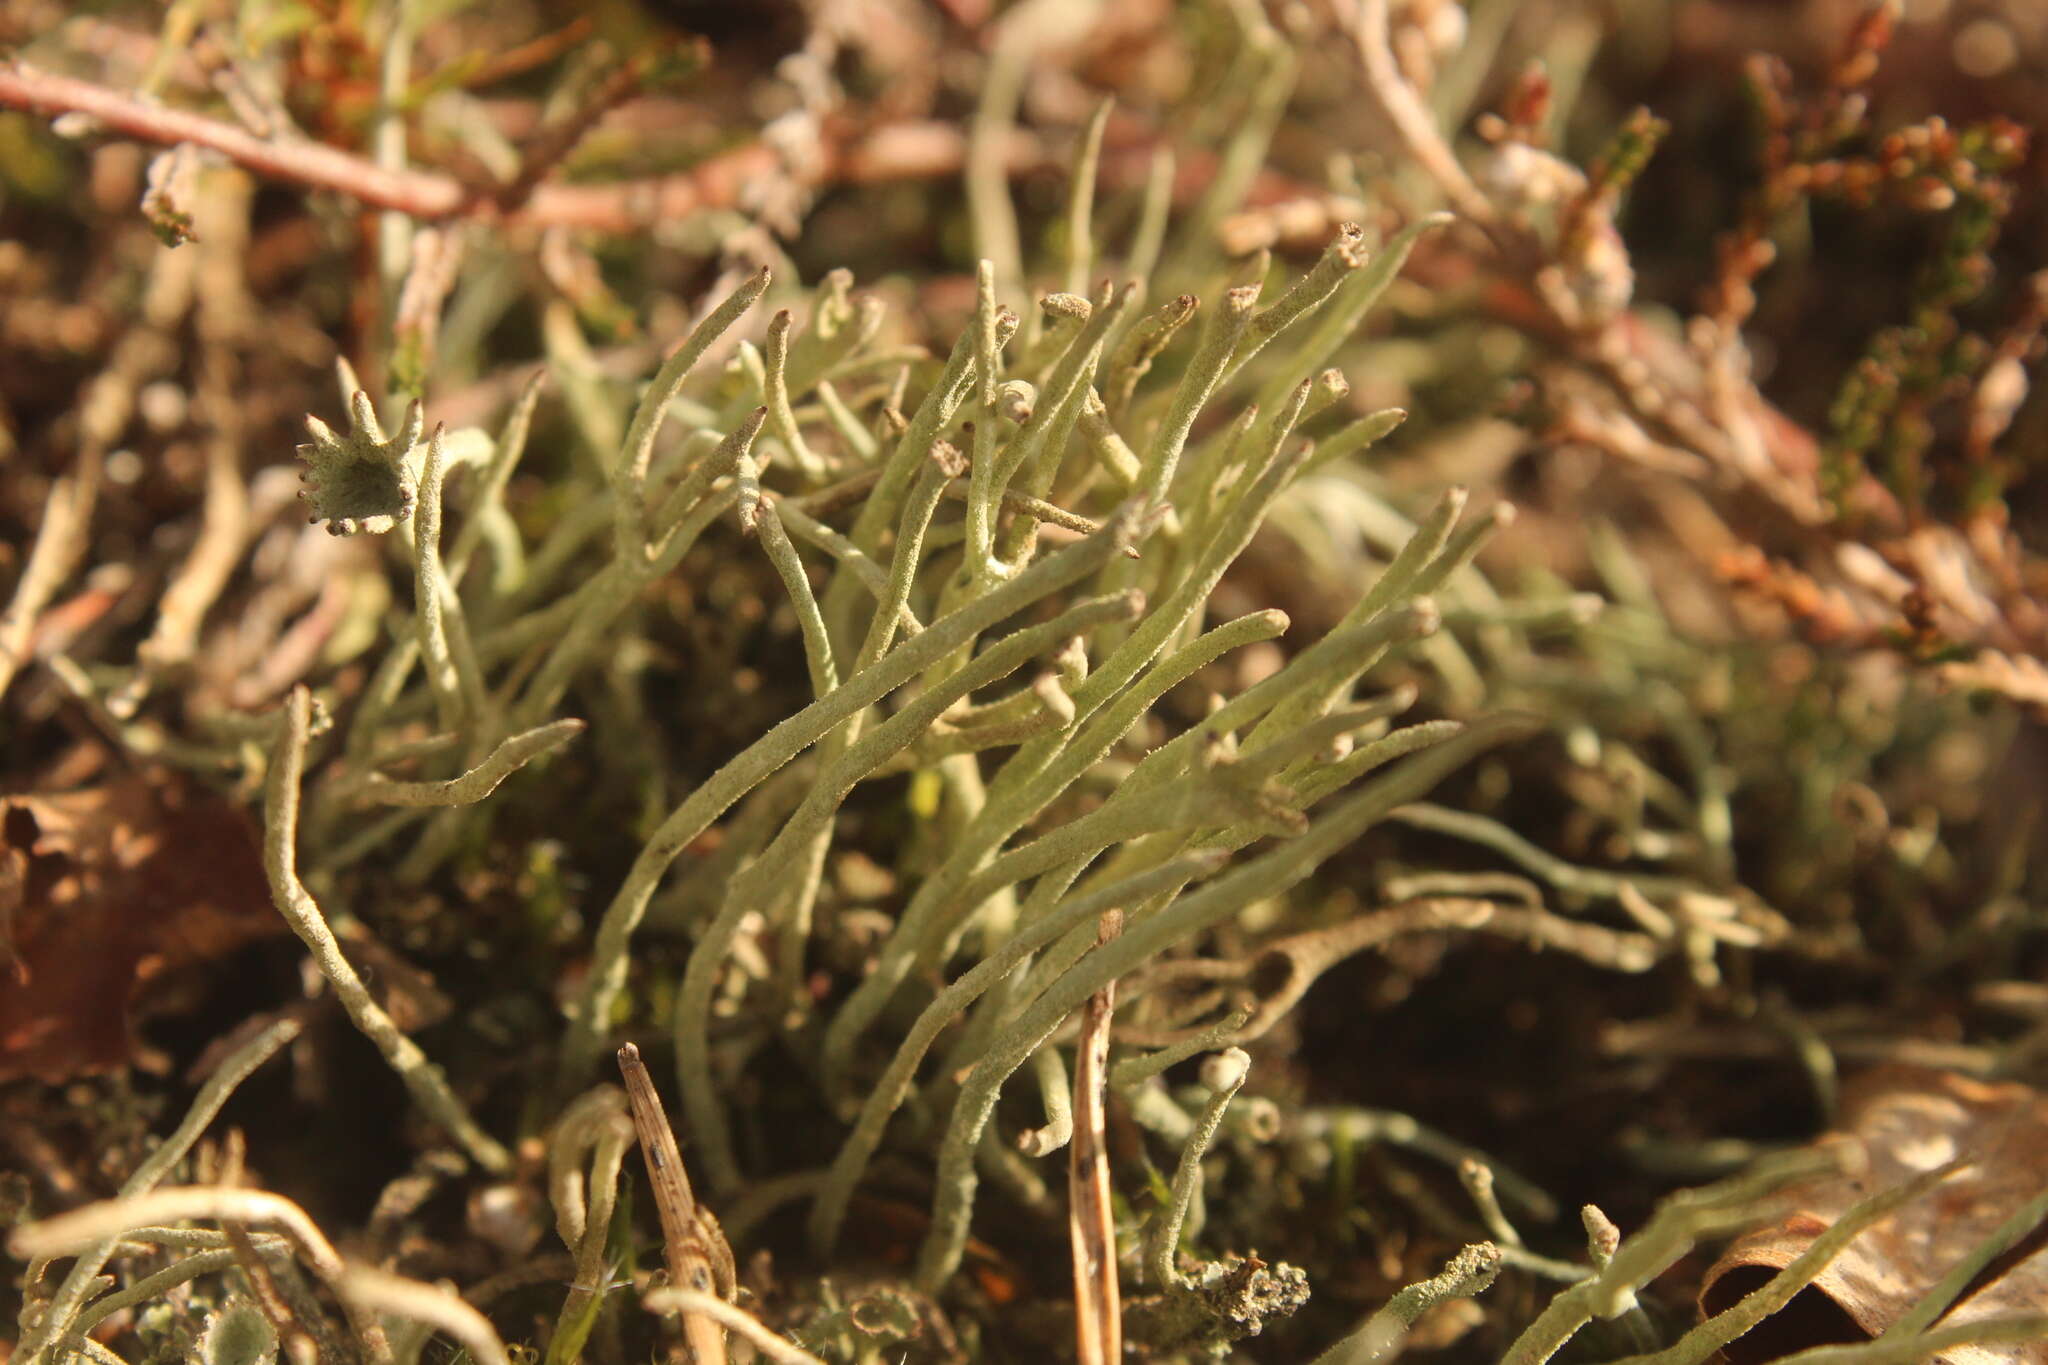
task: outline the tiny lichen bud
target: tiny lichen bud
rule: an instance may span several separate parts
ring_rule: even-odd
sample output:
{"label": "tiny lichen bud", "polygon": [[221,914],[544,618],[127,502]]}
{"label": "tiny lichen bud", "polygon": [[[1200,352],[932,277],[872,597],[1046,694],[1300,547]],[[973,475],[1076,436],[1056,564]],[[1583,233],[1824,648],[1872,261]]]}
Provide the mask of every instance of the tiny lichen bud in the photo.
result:
{"label": "tiny lichen bud", "polygon": [[1062,317],[1084,322],[1091,314],[1092,306],[1089,300],[1078,294],[1059,292],[1045,296],[1041,301],[1041,307],[1049,318]]}
{"label": "tiny lichen bud", "polygon": [[1250,1062],[1248,1054],[1242,1048],[1232,1047],[1205,1058],[1201,1068],[1202,1084],[1212,1092],[1233,1091],[1242,1085],[1248,1073]]}
{"label": "tiny lichen bud", "polygon": [[1588,1255],[1596,1269],[1604,1268],[1619,1247],[1621,1236],[1619,1230],[1600,1208],[1588,1203],[1581,1209],[1581,1218],[1588,1237]]}
{"label": "tiny lichen bud", "polygon": [[997,387],[997,408],[1003,417],[1020,425],[1029,421],[1033,413],[1037,394],[1034,386],[1027,381],[1019,379],[1005,380]]}
{"label": "tiny lichen bud", "polygon": [[1442,618],[1441,609],[1433,598],[1425,596],[1415,599],[1410,605],[1412,638],[1425,638],[1435,634],[1441,628]]}

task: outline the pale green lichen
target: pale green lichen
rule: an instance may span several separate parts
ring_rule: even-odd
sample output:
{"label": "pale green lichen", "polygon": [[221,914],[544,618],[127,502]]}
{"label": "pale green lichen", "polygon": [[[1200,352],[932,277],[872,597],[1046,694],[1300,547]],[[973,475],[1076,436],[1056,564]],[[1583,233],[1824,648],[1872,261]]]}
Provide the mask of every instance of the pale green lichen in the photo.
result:
{"label": "pale green lichen", "polygon": [[[871,1356],[956,1280],[985,1174],[1038,1214],[1059,1206],[1032,1163],[1072,1141],[1065,1025],[1082,1002],[1122,980],[1153,1039],[1110,1071],[1136,1122],[1179,1156],[1148,1231],[1134,1211],[1122,1229],[1159,1293],[1130,1303],[1131,1338],[1155,1353],[1220,1353],[1306,1301],[1306,1272],[1229,1248],[1228,1227],[1199,1226],[1202,1182],[1237,1178],[1243,1153],[1393,1147],[1460,1168],[1488,1233],[1435,1276],[1401,1291],[1321,1359],[1381,1360],[1424,1309],[1485,1290],[1504,1267],[1565,1282],[1505,1358],[1540,1365],[1596,1319],[1636,1317],[1635,1294],[1684,1251],[1768,1214],[1783,1183],[1835,1163],[1837,1153],[1780,1154],[1738,1180],[1677,1196],[1630,1238],[1589,1207],[1586,1265],[1526,1250],[1496,1191],[1533,1226],[1556,1217],[1557,1200],[1479,1152],[1402,1114],[1347,1106],[1284,1114],[1245,1087],[1245,1053],[1334,961],[1406,934],[1492,931],[1627,973],[1678,960],[1707,989],[1724,949],[1781,942],[1788,925],[1734,880],[1728,772],[1668,679],[1694,665],[1610,547],[1595,554],[1625,619],[1615,626],[1596,596],[1560,590],[1505,597],[1473,565],[1514,509],[1443,490],[1412,524],[1383,485],[1347,477],[1407,413],[1360,402],[1338,361],[1437,215],[1418,215],[1375,250],[1360,226],[1335,225],[1323,254],[1262,307],[1272,256],[1221,261],[1213,232],[1261,165],[1301,63],[1255,6],[1234,7],[1243,29],[1217,174],[1168,250],[1173,156],[1158,152],[1122,256],[1091,232],[1108,104],[1082,130],[1065,207],[1059,290],[1033,299],[1000,155],[1039,42],[1032,5],[1003,18],[967,173],[979,261],[971,315],[941,362],[883,338],[886,306],[837,269],[807,291],[746,265],[631,401],[597,363],[566,305],[543,309],[542,331],[588,464],[548,491],[561,513],[534,546],[505,503],[539,395],[529,380],[498,439],[427,429],[417,401],[390,438],[351,377],[346,435],[309,416],[304,498],[334,535],[406,531],[413,608],[355,693],[339,763],[312,748],[317,697],[302,687],[235,750],[170,745],[108,713],[90,676],[66,657],[53,670],[130,747],[162,760],[267,767],[265,863],[275,901],[348,1016],[401,1078],[414,1106],[491,1178],[517,1181],[543,1151],[555,1231],[573,1266],[546,1360],[567,1365],[587,1350],[632,1239],[615,1228],[631,1131],[616,1087],[587,1087],[614,1031],[670,1029],[694,1172],[714,1197],[768,1205],[807,1199],[813,1249],[828,1256],[884,1149],[930,1169],[931,1216],[910,1292],[894,1284],[820,1320],[817,1336]],[[600,780],[644,780],[631,862],[597,873],[587,971],[568,980],[551,1078],[524,1094],[519,1143],[399,1026],[349,958],[321,882],[415,829],[396,880],[423,883],[490,834],[485,795],[586,728],[618,749]],[[632,679],[657,637],[641,625],[652,590],[704,543],[747,558],[765,613],[790,621],[806,667],[787,714],[675,791]],[[1703,850],[1649,874],[1568,863],[1494,817],[1422,800],[1492,750],[1559,723],[1644,783],[1649,766],[1598,727],[1621,709],[1689,770],[1652,794],[1669,830],[1637,811],[1620,828],[1636,853]],[[122,1189],[126,1206],[229,1218],[268,1208],[295,1236],[379,1357],[384,1311],[445,1329],[482,1361],[505,1357],[487,1322],[454,1295],[339,1260],[289,1214],[229,1191],[144,1203],[236,1084],[298,1030],[281,1022],[232,1055],[176,1134]],[[71,1275],[24,1311],[23,1362],[98,1349],[82,1334],[112,1314],[237,1264],[237,1252],[189,1230],[127,1227],[117,1206],[80,1241]],[[1313,555],[1319,522],[1343,521],[1369,548],[1321,639],[1303,640],[1280,610],[1223,609],[1232,571],[1263,531]],[[1370,830],[1418,829],[1520,870],[1387,872],[1381,908],[1305,928],[1310,878]],[[753,1050],[769,1040],[816,1078],[825,1167],[772,1174],[730,1099]],[[885,871],[904,893],[889,917],[827,886],[845,836],[847,803],[863,785],[908,774],[919,855]],[[1778,1307],[1859,1229],[1934,1177],[1866,1201],[1762,1292],[1641,1362],[1691,1365]],[[1259,996],[1217,991],[1188,1008],[1147,997],[1146,971],[1181,964],[1230,982],[1284,960],[1289,980]],[[117,1227],[188,1255],[95,1300]],[[239,1364],[273,1352],[239,1300],[225,1301],[201,1354]],[[1897,1329],[1928,1347],[1947,1300],[1997,1249],[1987,1241]],[[863,910],[869,935],[838,996],[806,976]],[[1045,1127],[995,1141],[1004,1087],[1028,1067]],[[1162,1071],[1215,1048],[1204,1094],[1169,1092]],[[1627,931],[1550,914],[1548,893],[1627,916]],[[1811,1071],[1833,1081],[1825,1039],[1790,1018]],[[646,951],[650,919],[693,936],[673,958]],[[720,844],[664,893],[684,852],[714,833]],[[1844,1359],[1904,1359],[1914,1342],[1888,1338]],[[1596,677],[1535,650],[1561,637]],[[1097,943],[1101,914],[1126,915],[1122,936]],[[1438,716],[1410,721],[1429,675]],[[687,661],[690,687],[732,683]],[[590,723],[556,714],[572,694]]]}

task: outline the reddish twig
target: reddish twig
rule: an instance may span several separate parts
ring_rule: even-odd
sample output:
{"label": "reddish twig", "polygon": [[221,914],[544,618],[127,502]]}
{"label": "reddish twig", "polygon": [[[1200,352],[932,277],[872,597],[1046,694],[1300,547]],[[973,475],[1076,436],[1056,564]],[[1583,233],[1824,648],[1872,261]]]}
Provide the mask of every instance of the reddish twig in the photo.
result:
{"label": "reddish twig", "polygon": [[161,145],[189,143],[215,151],[261,175],[343,192],[370,206],[404,212],[423,218],[441,218],[460,212],[471,195],[451,177],[423,172],[386,170],[364,158],[315,142],[274,142],[255,136],[239,126],[198,114],[163,107],[83,80],[41,71],[18,63],[0,64],[0,105],[49,117],[84,113],[122,135]]}
{"label": "reddish twig", "polygon": [[[80,79],[45,72],[17,63],[0,64],[0,106],[51,117],[82,113],[122,136],[158,145],[192,144],[215,152],[262,176],[347,195],[370,208],[400,212],[425,221],[471,216],[525,226],[578,228],[627,233],[656,221],[737,205],[748,184],[789,173],[779,152],[757,141],[714,156],[685,172],[612,184],[540,183],[515,211],[500,213],[491,190],[474,188],[443,172],[383,169],[365,157],[317,142],[265,140],[236,125],[196,113],[167,108]],[[821,173],[830,179],[842,165],[857,179],[868,180],[934,173],[918,161],[894,171],[890,148],[906,141],[900,128],[886,128],[852,146],[828,146]],[[931,139],[907,138],[927,151]]]}

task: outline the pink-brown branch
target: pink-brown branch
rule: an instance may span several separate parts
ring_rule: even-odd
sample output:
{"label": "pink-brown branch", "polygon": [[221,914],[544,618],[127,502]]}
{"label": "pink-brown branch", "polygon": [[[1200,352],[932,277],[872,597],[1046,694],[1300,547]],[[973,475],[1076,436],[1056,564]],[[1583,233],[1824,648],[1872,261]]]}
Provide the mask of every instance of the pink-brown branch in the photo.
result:
{"label": "pink-brown branch", "polygon": [[[509,213],[499,209],[494,188],[473,187],[444,172],[386,169],[359,155],[316,142],[268,140],[220,119],[158,105],[81,79],[42,71],[20,63],[0,63],[0,106],[53,118],[68,114],[88,115],[113,133],[156,145],[190,144],[211,150],[262,176],[347,195],[369,208],[402,212],[424,221],[473,216],[517,225],[629,232],[655,221],[738,205],[748,184],[790,174],[778,152],[763,143],[753,142],[710,158],[685,172],[609,184],[541,183]],[[871,181],[931,175],[934,165],[958,164],[957,137],[939,125],[890,125],[858,137],[829,138],[820,171],[824,177]]]}
{"label": "pink-brown branch", "polygon": [[218,119],[156,105],[84,80],[40,71],[20,63],[0,64],[0,105],[53,118],[64,114],[85,114],[124,136],[162,145],[188,143],[213,150],[260,174],[345,193],[369,206],[405,212],[423,218],[442,218],[459,212],[471,195],[452,177],[430,173],[384,169],[361,157],[319,143],[270,141]]}

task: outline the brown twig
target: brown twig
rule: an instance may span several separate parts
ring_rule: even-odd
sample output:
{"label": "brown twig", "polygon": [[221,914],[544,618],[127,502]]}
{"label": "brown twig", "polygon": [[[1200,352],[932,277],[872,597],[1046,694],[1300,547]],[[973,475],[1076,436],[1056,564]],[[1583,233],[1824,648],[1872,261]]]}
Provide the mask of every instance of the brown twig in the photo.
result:
{"label": "brown twig", "polygon": [[476,190],[450,175],[428,171],[387,169],[353,153],[312,141],[277,142],[261,138],[236,125],[195,113],[162,107],[77,78],[40,71],[17,62],[0,64],[0,106],[43,115],[86,114],[116,133],[156,145],[190,144],[208,149],[268,178],[346,194],[368,207],[405,213],[424,221],[471,215],[531,226],[562,226],[623,233],[661,219],[736,205],[747,183],[786,173],[780,154],[762,142],[750,143],[706,160],[687,172],[608,185],[541,183],[512,213],[499,213],[492,192]]}
{"label": "brown twig", "polygon": [[387,170],[362,157],[314,142],[271,142],[221,120],[147,103],[136,97],[75,78],[37,70],[18,62],[0,64],[0,105],[49,117],[70,113],[87,114],[117,133],[157,145],[189,143],[215,151],[258,173],[274,178],[347,193],[369,206],[406,212],[425,218],[445,217],[461,211],[469,193],[451,177],[422,172]]}
{"label": "brown twig", "polygon": [[[1084,1009],[1073,1080],[1073,1137],[1070,1149],[1070,1232],[1074,1274],[1077,1341],[1079,1365],[1118,1365],[1122,1358],[1120,1297],[1114,1220],[1105,1137],[1104,1095],[1115,991],[1113,979],[1090,997]],[[1122,911],[1111,910],[1102,917],[1097,944],[1113,941],[1122,931]]]}
{"label": "brown twig", "polygon": [[[528,227],[564,227],[614,233],[634,232],[656,221],[738,205],[748,185],[792,174],[781,153],[762,141],[749,142],[670,175],[590,185],[543,182],[509,212],[498,207],[499,188],[472,186],[450,174],[424,170],[392,170],[349,151],[312,141],[270,141],[228,121],[160,105],[81,79],[40,70],[20,62],[0,62],[0,106],[50,117],[86,114],[114,133],[153,145],[191,144],[213,151],[266,178],[345,194],[369,208],[402,212],[424,221],[473,216]],[[954,175],[964,163],[965,140],[951,123],[908,119],[865,128],[837,119],[824,123],[822,153],[809,175],[822,182],[880,183]],[[1003,148],[1012,174],[1046,164],[1048,153],[1037,138],[1019,133]]]}
{"label": "brown twig", "polygon": [[[646,1164],[664,1240],[664,1258],[672,1286],[716,1295],[731,1300],[737,1280],[731,1251],[713,1215],[695,1201],[673,1131],[636,1045],[628,1042],[617,1051],[619,1064]],[[695,1365],[723,1365],[727,1358],[723,1325],[707,1315],[685,1310],[682,1316],[685,1339]]]}

